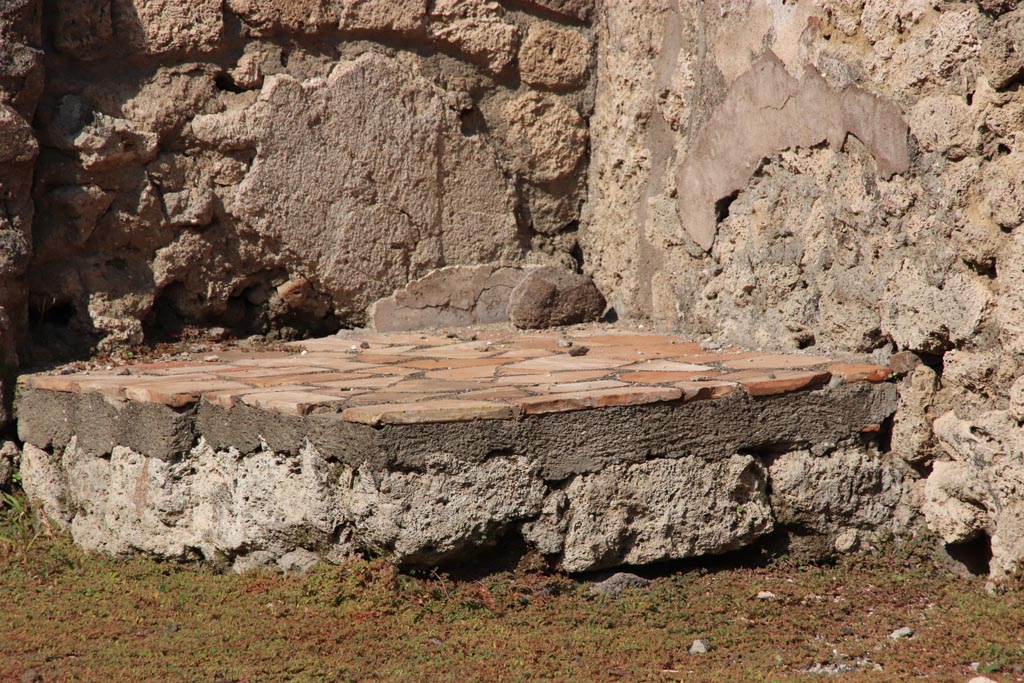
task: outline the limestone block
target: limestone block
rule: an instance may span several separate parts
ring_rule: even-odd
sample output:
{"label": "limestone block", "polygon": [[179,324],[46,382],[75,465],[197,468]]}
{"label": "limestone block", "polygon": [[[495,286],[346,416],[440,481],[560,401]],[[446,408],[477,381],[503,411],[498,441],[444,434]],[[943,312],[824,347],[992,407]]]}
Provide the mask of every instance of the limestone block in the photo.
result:
{"label": "limestone block", "polygon": [[44,259],[59,255],[70,246],[82,246],[91,235],[100,217],[110,206],[114,199],[114,194],[103,190],[95,185],[65,185],[54,188],[41,197],[39,208],[39,217],[34,227],[33,236],[35,257]]}
{"label": "limestone block", "polygon": [[590,59],[590,44],[586,37],[578,31],[553,27],[543,23],[536,23],[531,25],[520,49],[519,60],[521,77],[528,84],[539,87],[555,89],[571,89],[582,85],[588,71]]}
{"label": "limestone block", "polygon": [[946,274],[941,283],[935,283],[921,265],[907,263],[890,281],[882,301],[882,327],[901,347],[916,351],[936,352],[948,343],[959,343],[972,337],[978,328],[992,296],[987,286],[973,274],[960,270],[953,270]]}
{"label": "limestone block", "polygon": [[255,35],[261,35],[278,30],[294,32],[310,33],[336,24],[338,20],[333,3],[327,0],[227,0],[227,7],[240,16],[245,23],[252,28]]}
{"label": "limestone block", "polygon": [[430,16],[429,33],[435,41],[450,48],[483,67],[492,74],[499,74],[505,71],[514,60],[519,40],[519,32],[517,27],[503,19],[504,12],[497,3],[486,0],[438,0],[433,6]]}
{"label": "limestone block", "polygon": [[826,455],[816,456],[809,451],[793,451],[779,456],[770,464],[771,500],[776,522],[781,525],[792,526],[828,537],[834,542],[847,530],[862,530],[874,533],[884,529],[895,520],[894,511],[901,501],[904,488],[904,477],[898,469],[874,452],[858,447],[841,447]]}
{"label": "limestone block", "polygon": [[695,458],[661,459],[634,465],[614,465],[594,474],[575,478],[564,491],[569,499],[568,523],[561,565],[568,571],[586,571],[626,564],[638,564],[722,553],[742,547],[773,530],[774,523],[765,491],[765,471],[751,456],[737,455],[712,464]]}
{"label": "limestone block", "polygon": [[245,109],[194,118],[190,130],[197,144],[224,150],[256,148],[251,169],[231,196],[224,197],[226,211],[275,244],[276,257],[285,263],[302,264],[303,271],[314,276],[341,316],[361,315],[369,304],[433,269],[445,265],[481,263],[516,257],[518,253],[513,192],[484,136],[466,137],[461,131],[458,115],[448,107],[444,92],[391,58],[369,53],[355,60],[340,62],[326,79],[297,80],[284,74],[266,78],[258,100]]}
{"label": "limestone block", "polygon": [[381,33],[416,34],[424,31],[427,21],[427,0],[342,0],[339,12],[339,26],[342,30],[366,33]]}
{"label": "limestone block", "polygon": [[385,472],[376,474],[364,469],[354,472],[347,478],[350,513],[357,530],[357,536],[365,547],[389,554],[402,566],[432,566],[470,548],[491,545],[514,523],[536,516],[542,509],[546,489],[535,466],[518,457],[493,457],[481,463],[471,463],[440,455],[432,455],[427,458],[426,471],[421,473]]}
{"label": "limestone block", "polygon": [[517,157],[520,171],[529,179],[538,183],[552,183],[569,177],[581,162],[587,148],[587,132],[585,124],[579,114],[554,95],[538,93],[528,93],[507,103],[504,112],[509,127],[508,136],[513,151]]}
{"label": "limestone block", "polygon": [[1024,564],[1024,467],[1021,463],[1024,456],[1024,431],[1009,410],[985,412],[969,420],[962,420],[951,411],[934,422],[934,429],[937,440],[952,461],[937,462],[926,482],[923,511],[929,527],[950,544],[971,540],[983,531],[991,538],[992,559],[990,563],[990,575],[997,579],[1010,575]]}
{"label": "limestone block", "polygon": [[176,0],[113,0],[112,4],[115,21],[114,30],[119,44],[148,55],[161,55],[171,53],[212,51],[218,47],[223,30],[222,0],[191,0],[187,3]]}
{"label": "limestone block", "polygon": [[950,94],[927,96],[918,101],[907,117],[911,133],[916,137],[923,149],[940,153],[951,159],[962,159],[973,151],[973,120],[971,110],[962,96]]}
{"label": "limestone block", "polygon": [[1006,87],[1015,79],[1019,77],[1024,69],[1024,10],[1018,9],[1001,16],[994,22],[981,48],[981,61],[987,76],[992,86],[998,89]]}
{"label": "limestone block", "polygon": [[899,401],[894,419],[891,443],[893,452],[905,461],[913,463],[924,461],[933,456],[932,437],[932,418],[931,410],[938,384],[938,379],[935,371],[925,365],[921,364],[913,368],[905,379],[899,386]]}
{"label": "limestone block", "polygon": [[55,6],[55,20],[53,32],[55,46],[60,51],[80,59],[87,60],[96,58],[110,42],[113,37],[113,27],[111,9],[111,0],[60,0]]}
{"label": "limestone block", "polygon": [[523,4],[535,11],[545,13],[550,12],[559,16],[579,21],[589,21],[594,8],[594,0],[523,0]]}

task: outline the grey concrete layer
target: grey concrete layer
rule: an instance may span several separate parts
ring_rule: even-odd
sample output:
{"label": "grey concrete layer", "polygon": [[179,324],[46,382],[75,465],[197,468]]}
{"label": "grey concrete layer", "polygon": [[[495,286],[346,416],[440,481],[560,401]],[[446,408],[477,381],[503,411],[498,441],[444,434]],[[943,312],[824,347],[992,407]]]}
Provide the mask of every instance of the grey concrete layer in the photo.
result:
{"label": "grey concrete layer", "polygon": [[79,449],[94,456],[108,454],[118,445],[158,460],[175,461],[185,456],[201,436],[214,449],[234,449],[246,455],[265,447],[280,453],[295,454],[308,443],[329,459],[349,466],[423,471],[428,454],[444,453],[463,461],[482,462],[497,454],[530,457],[538,462],[543,479],[556,482],[572,475],[596,472],[614,464],[715,453],[727,455],[746,450],[835,443],[856,434],[866,425],[880,424],[893,414],[898,396],[895,384],[853,384],[820,390],[757,399],[738,394],[718,401],[676,402],[531,416],[518,420],[374,427],[344,422],[337,415],[285,416],[240,405],[228,410],[205,403],[181,412],[159,405],[107,399],[97,394],[77,394],[25,389],[18,402],[20,439],[41,448],[64,449],[74,435]]}

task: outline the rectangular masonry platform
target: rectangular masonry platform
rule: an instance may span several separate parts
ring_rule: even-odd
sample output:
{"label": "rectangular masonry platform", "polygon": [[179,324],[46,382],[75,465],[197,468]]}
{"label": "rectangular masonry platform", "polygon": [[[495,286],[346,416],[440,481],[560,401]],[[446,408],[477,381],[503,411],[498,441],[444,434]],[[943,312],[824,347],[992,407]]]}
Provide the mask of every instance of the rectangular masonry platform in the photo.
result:
{"label": "rectangular masonry platform", "polygon": [[888,367],[821,356],[706,348],[673,336],[577,328],[542,333],[488,328],[453,332],[383,334],[351,333],[258,351],[232,349],[187,361],[141,363],[115,369],[37,374],[21,378],[17,404],[24,487],[39,508],[84,547],[116,554],[142,553],[170,559],[205,558],[227,563],[235,569],[382,553],[406,568],[461,562],[481,551],[525,546],[571,572],[718,554],[746,546],[786,528],[827,547],[851,547],[851,540],[892,524],[902,493],[901,475],[886,453],[886,436],[897,402],[897,386]]}
{"label": "rectangular masonry platform", "polygon": [[102,396],[183,408],[203,401],[228,410],[240,404],[267,412],[288,415],[332,414],[344,421],[371,425],[463,422],[479,420],[513,420],[522,416],[622,406],[723,399],[738,392],[753,397],[766,397],[844,384],[886,382],[894,374],[887,366],[844,362],[825,356],[764,353],[732,348],[711,351],[673,336],[649,334],[586,334],[575,337],[491,330],[445,335],[411,333],[338,336],[291,343],[285,351],[255,352],[230,351],[201,360],[140,364],[115,370],[62,374],[40,374],[24,377],[21,384],[32,389]]}

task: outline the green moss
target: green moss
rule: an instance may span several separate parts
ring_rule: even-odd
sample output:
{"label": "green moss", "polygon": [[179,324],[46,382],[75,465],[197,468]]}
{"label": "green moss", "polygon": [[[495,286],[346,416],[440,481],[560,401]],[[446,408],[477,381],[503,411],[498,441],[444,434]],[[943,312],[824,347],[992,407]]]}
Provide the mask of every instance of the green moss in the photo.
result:
{"label": "green moss", "polygon": [[[655,579],[650,587],[614,598],[592,595],[585,585],[561,575],[501,572],[479,581],[457,581],[440,573],[401,574],[387,560],[355,561],[339,566],[320,566],[301,578],[259,570],[242,576],[217,572],[205,565],[117,559],[84,553],[60,536],[44,536],[29,548],[0,550],[0,680],[16,680],[31,668],[48,680],[89,681],[538,681],[795,680],[801,667],[819,663],[866,658],[883,667],[883,675],[870,668],[843,675],[843,681],[906,680],[926,674],[942,680],[970,678],[972,660],[988,671],[1011,672],[1023,665],[1024,591],[1015,583],[999,598],[986,595],[983,580],[959,578],[929,561],[929,547],[903,544],[849,557],[833,567],[778,565],[681,572]],[[705,656],[686,654],[694,638],[707,638],[714,648]],[[916,630],[912,640],[891,641],[887,634],[904,625]],[[753,599],[763,589],[776,594],[776,600]]]}

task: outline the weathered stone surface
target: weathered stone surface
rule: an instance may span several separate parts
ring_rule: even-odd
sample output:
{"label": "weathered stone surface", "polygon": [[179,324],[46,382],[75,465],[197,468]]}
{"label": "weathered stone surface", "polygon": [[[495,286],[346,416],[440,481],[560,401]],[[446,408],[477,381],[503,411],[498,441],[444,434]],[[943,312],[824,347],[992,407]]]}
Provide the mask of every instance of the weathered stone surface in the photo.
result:
{"label": "weathered stone surface", "polygon": [[590,43],[584,35],[574,30],[557,28],[545,24],[537,23],[530,26],[519,52],[519,66],[522,79],[530,85],[554,89],[571,89],[579,86],[584,82],[590,63]]}
{"label": "weathered stone surface", "polygon": [[338,20],[333,3],[326,0],[290,0],[286,2],[275,0],[227,0],[227,7],[241,17],[244,22],[255,29],[257,35],[280,30],[303,33],[315,32],[324,28],[337,25]]}
{"label": "weathered stone surface", "polygon": [[10,404],[14,394],[13,377],[19,360],[17,347],[25,342],[28,324],[27,288],[23,279],[30,265],[34,209],[33,188],[34,165],[39,153],[39,145],[31,123],[44,85],[44,74],[42,54],[42,9],[40,0],[23,0],[0,5],[0,429],[5,428],[12,416]]}
{"label": "weathered stone surface", "polygon": [[149,55],[212,50],[217,48],[223,31],[222,0],[195,0],[185,3],[174,0],[112,0],[115,33],[123,46]]}
{"label": "weathered stone surface", "polygon": [[[497,260],[518,253],[511,191],[483,138],[462,136],[456,115],[446,107],[441,92],[388,57],[372,54],[339,64],[327,79],[301,83],[286,75],[268,78],[258,99],[249,109],[197,118],[191,124],[195,139],[226,149],[256,147],[252,169],[232,195],[223,197],[228,212],[280,245],[279,263],[306,273],[332,301],[338,315],[356,315],[376,300],[436,266]],[[158,274],[158,284],[180,276],[173,269]]]}
{"label": "weathered stone surface", "polygon": [[393,331],[465,326],[508,321],[509,299],[513,290],[532,269],[516,265],[485,264],[477,266],[452,266],[440,269],[410,283],[390,296],[375,303],[370,312],[372,326],[379,331]]}
{"label": "weathered stone surface", "polygon": [[981,60],[987,76],[993,87],[998,89],[1006,87],[1013,81],[1021,76],[1024,69],[1024,10],[1018,9],[1001,16],[993,24],[986,39],[981,46]]}
{"label": "weathered stone surface", "polygon": [[853,549],[857,542],[851,542],[851,536],[875,537],[900,528],[900,516],[896,514],[897,507],[903,503],[909,478],[892,460],[872,450],[854,446],[841,446],[830,453],[819,457],[806,450],[785,453],[774,459],[768,469],[772,508],[776,523],[801,530],[801,535],[817,534],[830,546],[842,552]]}
{"label": "weathered stone surface", "polygon": [[624,564],[640,564],[726,552],[747,545],[773,529],[771,510],[765,491],[765,472],[750,456],[737,455],[712,464],[695,459],[661,460],[633,465],[612,466],[598,473],[574,479],[566,489],[569,507],[562,565],[568,571],[594,570]]}
{"label": "weathered stone surface", "polygon": [[1024,429],[1008,410],[984,412],[970,420],[960,419],[951,411],[934,422],[934,430],[937,441],[951,460],[935,462],[926,483],[923,511],[929,527],[949,543],[958,543],[970,540],[985,532],[990,537],[992,554],[990,573],[995,578],[1002,578],[1019,569],[1024,563],[1024,470],[1020,462],[1024,451]]}
{"label": "weathered stone surface", "polygon": [[702,249],[711,250],[716,234],[716,211],[719,203],[746,186],[761,160],[775,152],[792,147],[811,147],[826,141],[835,148],[841,148],[848,133],[853,134],[867,146],[877,162],[879,174],[886,177],[905,172],[910,164],[906,144],[907,128],[896,105],[854,87],[837,92],[810,66],[799,80],[792,78],[776,55],[769,51],[746,72],[734,81],[724,100],[712,114],[712,122],[696,137],[691,150],[676,171],[679,213],[688,234]]}
{"label": "weathered stone surface", "polygon": [[589,276],[577,274],[555,267],[546,267],[530,271],[511,292],[508,311],[509,319],[519,328],[534,329],[592,321],[599,319],[605,309],[605,300]]}
{"label": "weathered stone surface", "polygon": [[111,8],[111,0],[62,0],[56,3],[53,34],[55,46],[61,51],[83,60],[95,59],[109,43],[113,37],[113,28]]}
{"label": "weathered stone surface", "polygon": [[39,209],[40,215],[34,227],[33,236],[34,253],[41,258],[50,258],[62,255],[62,251],[69,245],[83,246],[94,230],[100,217],[110,206],[114,198],[113,193],[107,192],[95,185],[65,185],[53,189],[42,197]]}
{"label": "weathered stone surface", "polygon": [[0,442],[0,490],[8,490],[12,482],[14,473],[16,472],[20,462],[21,450],[14,442],[10,441]]}
{"label": "weathered stone surface", "polygon": [[342,0],[339,12],[339,26],[342,30],[361,32],[392,32],[400,34],[416,34],[424,31],[427,21],[427,0]]}
{"label": "weathered stone surface", "polygon": [[635,574],[624,572],[618,572],[601,581],[594,584],[590,587],[590,592],[594,594],[611,596],[615,597],[628,590],[634,590],[647,587],[651,581]]}
{"label": "weathered stone surface", "polygon": [[537,183],[550,183],[565,179],[574,172],[585,155],[587,132],[580,115],[556,96],[537,93],[530,93],[510,101],[505,107],[505,116],[508,122],[508,137],[518,161],[518,170],[528,179]]}
{"label": "weathered stone surface", "polygon": [[514,60],[519,39],[519,32],[516,26],[503,19],[504,12],[498,3],[487,0],[436,0],[431,9],[428,30],[430,35],[436,42],[453,50],[495,74],[503,73]]}
{"label": "weathered stone surface", "polygon": [[108,171],[127,166],[143,164],[155,158],[158,147],[158,135],[141,129],[129,121],[90,110],[82,100],[71,95],[62,99],[56,111],[48,112],[41,129],[43,141],[64,152],[76,155],[84,170],[98,172]]}
{"label": "weathered stone surface", "polygon": [[938,379],[934,370],[924,365],[917,365],[899,386],[900,397],[894,419],[891,443],[893,452],[905,461],[914,463],[926,461],[934,456],[934,444],[932,436],[932,422],[934,418],[931,409],[938,385]]}
{"label": "weathered stone surface", "polygon": [[497,541],[507,527],[515,522],[536,516],[541,510],[546,490],[534,466],[522,458],[495,457],[481,464],[471,464],[444,457],[428,457],[426,471],[422,473],[393,473],[375,474],[364,469],[351,474],[351,511],[361,542],[368,547],[391,553],[400,565],[430,566],[474,547],[487,546]]}
{"label": "weathered stone surface", "polygon": [[521,0],[521,4],[541,12],[550,12],[557,15],[580,21],[588,21],[594,9],[594,0]]}

